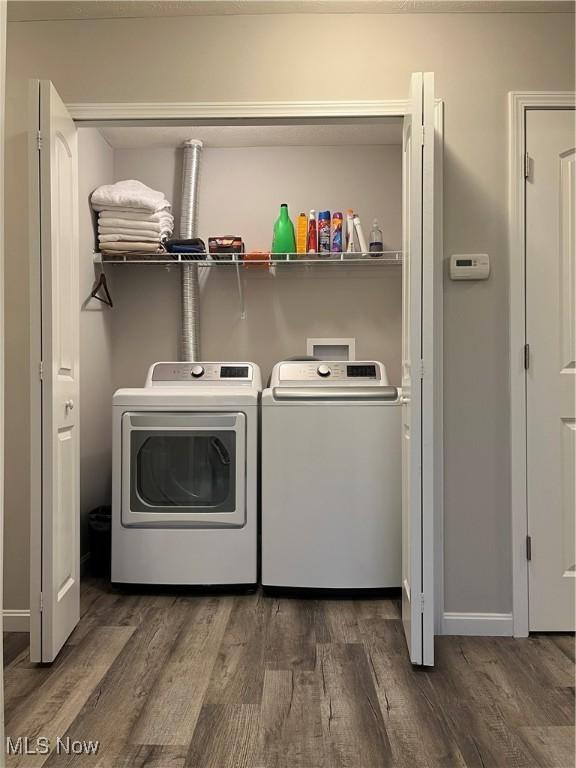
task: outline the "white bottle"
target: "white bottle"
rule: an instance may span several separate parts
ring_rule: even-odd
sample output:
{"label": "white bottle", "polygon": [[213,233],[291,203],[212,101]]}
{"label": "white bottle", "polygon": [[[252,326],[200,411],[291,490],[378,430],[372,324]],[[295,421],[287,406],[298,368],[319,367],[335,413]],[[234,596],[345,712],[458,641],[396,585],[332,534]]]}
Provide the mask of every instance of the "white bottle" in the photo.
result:
{"label": "white bottle", "polygon": [[346,253],[354,253],[354,233],[353,210],[348,208],[346,219]]}
{"label": "white bottle", "polygon": [[354,214],[353,220],[354,226],[358,239],[361,254],[365,254],[368,252],[368,248],[363,231],[360,219],[358,215]]}

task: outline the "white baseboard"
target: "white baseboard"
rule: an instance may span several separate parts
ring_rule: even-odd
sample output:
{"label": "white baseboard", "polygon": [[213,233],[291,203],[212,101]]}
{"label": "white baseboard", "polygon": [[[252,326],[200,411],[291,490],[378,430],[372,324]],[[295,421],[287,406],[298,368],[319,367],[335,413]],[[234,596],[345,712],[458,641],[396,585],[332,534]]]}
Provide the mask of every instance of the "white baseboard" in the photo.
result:
{"label": "white baseboard", "polygon": [[[513,618],[511,613],[459,613],[445,612],[443,616],[443,635],[478,636],[513,636]],[[3,631],[8,632],[29,632],[30,620],[30,610],[4,609],[3,614]]]}
{"label": "white baseboard", "polygon": [[29,632],[30,628],[30,610],[8,609],[3,609],[3,632]]}
{"label": "white baseboard", "polygon": [[511,613],[459,613],[445,612],[443,618],[443,635],[488,636],[513,636],[513,617]]}
{"label": "white baseboard", "polygon": [[[30,611],[26,609],[22,610],[18,609],[4,609],[2,613],[3,621],[3,632],[30,632]],[[81,577],[85,576],[89,566],[90,553],[87,553],[82,556],[80,561]]]}

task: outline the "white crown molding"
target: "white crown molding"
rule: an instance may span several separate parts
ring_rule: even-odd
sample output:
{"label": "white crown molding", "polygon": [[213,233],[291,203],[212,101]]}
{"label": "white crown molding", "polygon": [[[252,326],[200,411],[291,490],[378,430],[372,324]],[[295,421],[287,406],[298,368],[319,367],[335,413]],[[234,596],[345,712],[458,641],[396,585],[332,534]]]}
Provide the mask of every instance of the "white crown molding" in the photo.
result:
{"label": "white crown molding", "polygon": [[574,13],[574,3],[568,0],[414,0],[412,13]]}
{"label": "white crown molding", "polygon": [[184,103],[179,102],[127,103],[114,102],[102,103],[70,103],[66,106],[74,120],[95,123],[109,121],[170,121],[256,119],[284,119],[338,117],[398,117],[408,113],[408,100],[373,100],[371,101],[346,101],[234,102],[206,102]]}
{"label": "white crown molding", "polygon": [[555,108],[559,107],[566,108],[576,108],[576,92],[568,91],[543,91],[535,90],[533,91],[515,91],[509,93],[510,106],[514,114],[518,115],[520,110],[528,108],[542,109],[543,108]]}
{"label": "white crown molding", "polygon": [[7,609],[3,609],[3,632],[29,632],[30,624],[30,610]]}
{"label": "white crown molding", "polygon": [[512,636],[513,632],[513,619],[511,613],[461,613],[445,612],[443,618],[443,635],[468,636]]}

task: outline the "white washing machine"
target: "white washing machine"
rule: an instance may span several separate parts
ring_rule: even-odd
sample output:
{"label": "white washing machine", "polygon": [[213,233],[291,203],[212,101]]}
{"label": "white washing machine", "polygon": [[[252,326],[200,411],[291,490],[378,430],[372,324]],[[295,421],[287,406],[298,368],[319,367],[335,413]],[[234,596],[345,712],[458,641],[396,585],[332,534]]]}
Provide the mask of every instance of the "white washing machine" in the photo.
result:
{"label": "white washing machine", "polygon": [[258,396],[261,389],[261,374],[254,363],[184,363],[158,362],[150,368],[144,388],[118,390],[113,398],[112,581],[122,583],[188,585],[255,584],[257,579]]}
{"label": "white washing machine", "polygon": [[269,387],[262,395],[262,584],[269,587],[336,589],[389,588],[401,585],[401,412],[399,390],[389,385],[384,365],[378,362],[301,362],[285,361],[274,366]]}

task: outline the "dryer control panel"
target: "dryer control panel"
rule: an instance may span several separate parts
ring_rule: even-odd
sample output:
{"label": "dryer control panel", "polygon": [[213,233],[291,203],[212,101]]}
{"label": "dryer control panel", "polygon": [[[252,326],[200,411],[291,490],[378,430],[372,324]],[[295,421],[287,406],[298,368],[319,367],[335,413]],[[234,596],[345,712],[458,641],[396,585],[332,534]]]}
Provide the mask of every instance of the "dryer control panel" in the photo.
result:
{"label": "dryer control panel", "polygon": [[374,361],[287,361],[279,363],[274,367],[271,386],[286,386],[294,384],[304,384],[305,386],[326,385],[332,383],[341,386],[388,386],[388,381],[385,367],[382,363]]}
{"label": "dryer control panel", "polygon": [[146,386],[183,386],[194,384],[206,383],[212,385],[223,385],[228,384],[252,386],[259,378],[257,367],[252,363],[194,362],[158,362],[151,366],[147,376]]}

